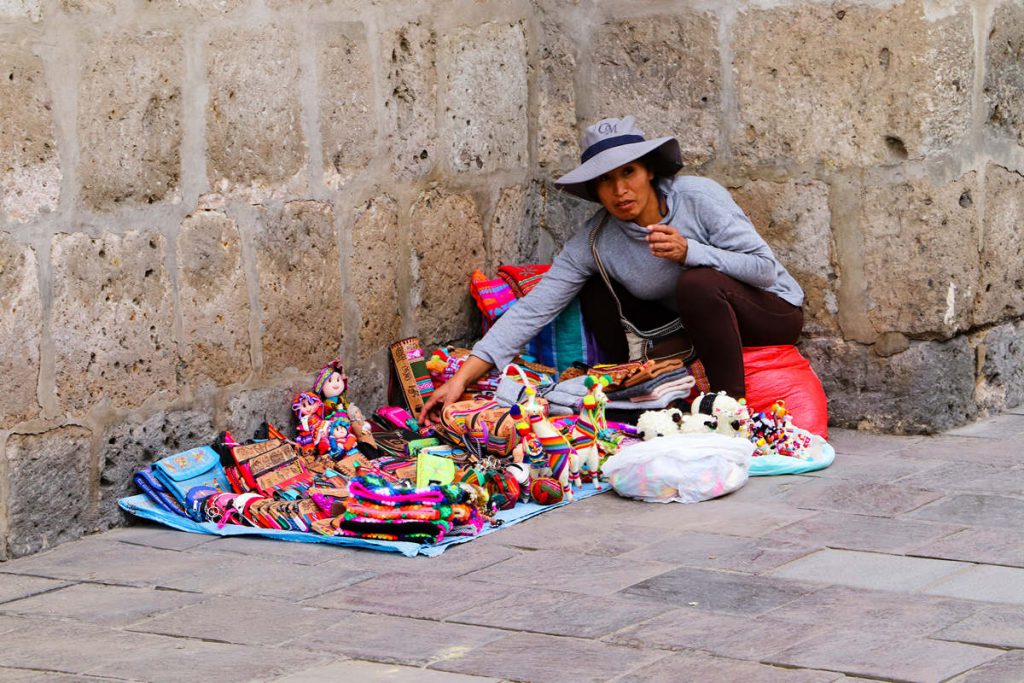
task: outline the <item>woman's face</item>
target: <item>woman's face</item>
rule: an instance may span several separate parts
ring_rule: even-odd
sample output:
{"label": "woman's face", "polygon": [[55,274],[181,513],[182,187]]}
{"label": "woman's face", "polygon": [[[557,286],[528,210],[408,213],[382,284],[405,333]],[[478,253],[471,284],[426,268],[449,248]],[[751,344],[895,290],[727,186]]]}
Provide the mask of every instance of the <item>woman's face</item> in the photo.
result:
{"label": "woman's face", "polygon": [[595,191],[602,205],[616,218],[623,221],[632,221],[644,225],[657,223],[660,218],[657,203],[657,198],[652,185],[653,174],[641,163],[633,161],[616,168],[595,180]]}

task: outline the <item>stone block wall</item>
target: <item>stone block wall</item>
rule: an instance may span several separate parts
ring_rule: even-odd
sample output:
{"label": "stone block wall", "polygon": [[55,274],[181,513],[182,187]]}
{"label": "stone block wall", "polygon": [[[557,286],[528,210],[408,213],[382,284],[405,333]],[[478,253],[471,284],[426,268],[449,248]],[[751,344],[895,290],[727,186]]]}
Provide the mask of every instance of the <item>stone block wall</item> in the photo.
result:
{"label": "stone block wall", "polygon": [[554,190],[550,180],[577,163],[579,130],[600,117],[635,113],[648,134],[678,136],[690,173],[708,175],[727,185],[808,292],[807,338],[803,345],[827,385],[834,424],[892,431],[929,431],[1019,403],[1024,393],[1022,224],[1024,220],[1024,4],[1019,0],[864,2],[655,0],[0,0],[0,372],[0,559],[22,555],[123,521],[116,505],[136,467],[230,429],[244,439],[264,420],[287,424],[289,399],[328,357],[345,358],[357,402],[373,407],[383,401],[388,342],[415,333],[427,344],[470,341],[478,325],[465,285],[472,268],[549,258],[593,208]]}

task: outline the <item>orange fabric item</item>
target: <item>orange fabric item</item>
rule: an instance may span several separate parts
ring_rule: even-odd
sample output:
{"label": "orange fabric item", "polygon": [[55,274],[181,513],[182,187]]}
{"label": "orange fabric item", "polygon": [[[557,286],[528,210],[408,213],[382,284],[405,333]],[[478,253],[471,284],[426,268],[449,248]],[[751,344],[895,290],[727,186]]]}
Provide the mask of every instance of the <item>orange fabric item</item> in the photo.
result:
{"label": "orange fabric item", "polygon": [[747,405],[751,413],[767,411],[775,401],[782,399],[796,426],[827,439],[828,411],[827,399],[820,381],[807,359],[792,345],[749,347],[743,349],[744,372]]}

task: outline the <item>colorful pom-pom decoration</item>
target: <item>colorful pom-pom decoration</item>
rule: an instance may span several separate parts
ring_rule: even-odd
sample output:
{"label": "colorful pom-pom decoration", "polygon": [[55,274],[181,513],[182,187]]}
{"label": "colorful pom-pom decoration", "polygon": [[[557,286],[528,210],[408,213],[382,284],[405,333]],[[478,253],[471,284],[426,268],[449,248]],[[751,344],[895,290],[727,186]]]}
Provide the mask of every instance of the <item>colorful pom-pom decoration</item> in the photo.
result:
{"label": "colorful pom-pom decoration", "polygon": [[531,484],[530,489],[531,497],[533,501],[541,505],[552,505],[562,502],[564,494],[561,485],[557,480],[547,477],[536,478]]}

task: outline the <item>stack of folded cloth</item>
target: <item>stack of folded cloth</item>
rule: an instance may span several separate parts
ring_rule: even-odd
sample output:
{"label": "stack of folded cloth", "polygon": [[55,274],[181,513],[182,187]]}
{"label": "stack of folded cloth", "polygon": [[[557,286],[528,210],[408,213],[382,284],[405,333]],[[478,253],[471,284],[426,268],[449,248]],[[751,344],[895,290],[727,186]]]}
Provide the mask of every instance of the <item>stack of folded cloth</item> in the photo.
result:
{"label": "stack of folded cloth", "polygon": [[[674,401],[689,398],[696,383],[691,371],[679,358],[656,361],[638,362],[615,367],[621,371],[611,375],[614,382],[605,389],[609,400],[606,409],[631,410],[647,410],[664,408]],[[561,415],[579,411],[584,397],[588,392],[585,382],[586,374],[562,380],[551,386],[537,388],[537,394],[549,402],[550,415]],[[511,385],[503,379],[495,397],[500,404],[507,406],[523,401],[521,394],[522,385]],[[601,375],[601,367],[597,366],[586,373],[594,375]]]}
{"label": "stack of folded cloth", "polygon": [[420,488],[398,485],[376,475],[368,475],[351,479],[348,487],[350,496],[345,502],[345,513],[335,518],[329,526],[319,525],[316,530],[334,535],[393,541],[409,541],[419,543],[435,543],[454,535],[477,535],[483,527],[485,520],[471,503],[472,493],[458,484]]}

